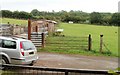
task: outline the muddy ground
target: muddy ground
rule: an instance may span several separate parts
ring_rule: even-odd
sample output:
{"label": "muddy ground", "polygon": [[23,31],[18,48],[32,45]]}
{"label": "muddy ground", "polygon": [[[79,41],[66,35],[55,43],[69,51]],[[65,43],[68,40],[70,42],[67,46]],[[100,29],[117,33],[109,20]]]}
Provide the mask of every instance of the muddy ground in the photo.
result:
{"label": "muddy ground", "polygon": [[118,67],[118,58],[116,57],[111,57],[95,56],[91,56],[75,55],[64,54],[48,53],[38,53],[39,59],[35,65],[34,66],[46,67],[61,68],[68,68],[83,69],[92,69],[103,70],[107,70],[114,69]]}

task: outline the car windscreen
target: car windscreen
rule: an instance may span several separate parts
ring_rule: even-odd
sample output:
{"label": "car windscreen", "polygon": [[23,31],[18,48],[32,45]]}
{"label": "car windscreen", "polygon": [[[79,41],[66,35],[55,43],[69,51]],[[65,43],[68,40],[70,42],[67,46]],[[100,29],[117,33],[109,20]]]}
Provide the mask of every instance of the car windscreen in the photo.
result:
{"label": "car windscreen", "polygon": [[34,44],[32,42],[28,41],[23,41],[22,44],[24,50],[34,50],[35,48]]}

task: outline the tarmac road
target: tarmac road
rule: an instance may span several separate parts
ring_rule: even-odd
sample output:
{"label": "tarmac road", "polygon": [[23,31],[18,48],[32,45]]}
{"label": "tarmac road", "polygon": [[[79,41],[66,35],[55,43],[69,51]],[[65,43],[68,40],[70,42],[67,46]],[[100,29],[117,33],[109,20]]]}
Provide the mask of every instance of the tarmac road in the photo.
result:
{"label": "tarmac road", "polygon": [[46,67],[61,68],[68,68],[83,69],[90,69],[103,70],[107,70],[114,69],[118,67],[118,58],[116,57],[111,57],[95,56],[91,56],[75,55],[64,54],[48,53],[38,53],[39,59],[35,65],[34,66]]}

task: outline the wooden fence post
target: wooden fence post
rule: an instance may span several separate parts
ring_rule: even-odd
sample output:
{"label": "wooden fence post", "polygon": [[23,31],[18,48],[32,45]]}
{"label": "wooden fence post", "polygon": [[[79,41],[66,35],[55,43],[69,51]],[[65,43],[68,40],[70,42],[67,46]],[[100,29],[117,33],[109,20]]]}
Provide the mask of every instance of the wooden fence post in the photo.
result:
{"label": "wooden fence post", "polygon": [[103,35],[100,35],[100,53],[102,53],[103,49]]}
{"label": "wooden fence post", "polygon": [[31,20],[29,18],[28,23],[28,40],[31,40]]}
{"label": "wooden fence post", "polygon": [[38,32],[38,26],[35,26],[35,31]]}
{"label": "wooden fence post", "polygon": [[45,35],[46,34],[42,33],[42,48],[46,47],[45,46]]}
{"label": "wooden fence post", "polygon": [[90,51],[92,48],[92,41],[91,34],[89,34],[88,41],[88,50]]}

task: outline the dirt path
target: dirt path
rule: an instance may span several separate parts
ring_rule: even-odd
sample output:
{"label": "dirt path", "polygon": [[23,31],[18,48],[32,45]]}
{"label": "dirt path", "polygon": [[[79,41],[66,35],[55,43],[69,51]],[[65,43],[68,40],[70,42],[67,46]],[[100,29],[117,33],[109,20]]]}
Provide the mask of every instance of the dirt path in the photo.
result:
{"label": "dirt path", "polygon": [[105,70],[114,69],[118,67],[118,58],[112,57],[114,58],[110,57],[102,57],[98,56],[100,57],[96,56],[98,57],[94,56],[90,56],[76,55],[69,55],[63,54],[47,53],[38,53],[39,57],[39,59],[35,65],[35,66],[48,67],[66,68],[70,68],[83,69],[94,69]]}

